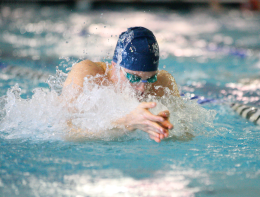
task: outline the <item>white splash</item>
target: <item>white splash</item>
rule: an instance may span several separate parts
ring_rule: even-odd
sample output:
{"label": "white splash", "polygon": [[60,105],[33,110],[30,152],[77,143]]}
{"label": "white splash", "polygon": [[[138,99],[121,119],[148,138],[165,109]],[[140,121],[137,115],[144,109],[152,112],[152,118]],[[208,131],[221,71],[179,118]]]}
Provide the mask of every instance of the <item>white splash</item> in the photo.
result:
{"label": "white splash", "polygon": [[[97,85],[94,82],[98,76],[85,78],[84,87],[78,91],[69,87],[66,90],[66,96],[57,94],[60,92],[64,75],[60,70],[55,77],[50,77],[49,82],[51,90],[38,88],[33,91],[34,93],[31,99],[23,99],[20,97],[21,91],[18,84],[8,90],[6,96],[0,98],[0,136],[9,139],[23,138],[48,140],[51,139],[69,139],[74,137],[88,139],[94,139],[98,138],[104,140],[119,139],[123,136],[133,138],[140,137],[148,140],[148,135],[140,131],[131,133],[127,132],[123,129],[115,129],[113,123],[118,119],[126,115],[136,108],[140,103],[134,94],[130,86],[126,84],[120,87],[116,87],[111,84],[104,86]],[[171,96],[164,96],[163,98],[149,97],[144,101],[156,101],[158,106],[150,111],[155,114],[167,109],[171,112],[170,121],[174,124],[174,129],[170,131],[170,136],[181,136],[189,133],[196,136],[205,133],[208,128],[214,128],[213,121],[217,112],[213,110],[207,110],[188,98],[178,98]]]}

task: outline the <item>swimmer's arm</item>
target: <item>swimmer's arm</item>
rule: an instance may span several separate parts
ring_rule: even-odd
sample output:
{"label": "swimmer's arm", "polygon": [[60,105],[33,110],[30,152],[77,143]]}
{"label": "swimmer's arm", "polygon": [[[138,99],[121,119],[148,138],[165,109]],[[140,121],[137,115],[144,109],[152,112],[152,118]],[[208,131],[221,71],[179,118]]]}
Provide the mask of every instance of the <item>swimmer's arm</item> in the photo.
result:
{"label": "swimmer's arm", "polygon": [[73,66],[71,71],[70,71],[66,80],[64,83],[64,84],[63,88],[68,86],[71,84],[73,88],[83,87],[84,79],[87,76],[96,76],[97,74],[104,75],[105,72],[103,68],[100,66],[101,62],[93,62],[89,60],[85,60],[78,63]]}
{"label": "swimmer's arm", "polygon": [[[97,139],[102,139],[104,136],[104,132],[108,132],[106,130],[102,131],[98,131],[84,130],[73,125],[72,120],[68,120],[67,123],[69,130],[65,136],[65,139],[68,141],[83,141]],[[122,133],[122,128],[112,128],[114,129],[110,129],[109,132],[111,137],[120,137],[126,134],[123,131]]]}
{"label": "swimmer's arm", "polygon": [[150,138],[157,142],[159,142],[166,137],[168,137],[169,132],[168,130],[173,128],[173,126],[168,120],[169,112],[162,112],[157,115],[152,114],[148,109],[152,108],[156,106],[156,102],[149,102],[147,103],[143,102],[134,110],[125,116],[113,122],[114,127],[117,128],[126,129],[129,131],[133,131],[137,129],[141,130],[149,134]]}
{"label": "swimmer's arm", "polygon": [[[62,100],[66,100],[67,104],[67,106],[71,111],[75,111],[75,108],[70,106],[70,102],[71,104],[78,96],[82,91],[83,84],[84,82],[84,78],[87,76],[94,76],[98,74],[102,75],[105,71],[102,67],[103,62],[93,62],[89,60],[84,60],[74,65],[71,70],[68,74],[67,78],[64,83],[63,85],[62,94],[60,98],[62,98]],[[94,82],[98,83],[99,79],[97,78]]]}
{"label": "swimmer's arm", "polygon": [[[74,65],[71,70],[68,74],[67,78],[64,83],[63,86],[62,95],[63,99],[69,100],[69,104],[70,103],[78,97],[78,96],[82,91],[83,84],[84,82],[84,78],[87,76],[94,76],[98,74],[101,75],[105,73],[105,71],[102,64],[106,64],[102,62],[93,62],[89,60],[84,60]],[[93,81],[98,84],[101,80],[97,78]]]}
{"label": "swimmer's arm", "polygon": [[156,87],[154,91],[156,94],[156,96],[161,96],[165,95],[167,90],[171,91],[167,94],[170,95],[180,97],[180,96],[177,84],[174,78],[171,74],[164,70],[161,70],[158,75],[157,80],[158,81],[154,83],[154,87]]}
{"label": "swimmer's arm", "polygon": [[[113,128],[110,129],[110,133],[114,136],[120,136],[126,134],[121,130],[135,131],[133,130],[139,129],[148,133],[151,139],[157,142],[159,142],[170,134],[168,130],[173,128],[173,126],[168,120],[169,112],[161,112],[157,115],[153,115],[148,109],[156,106],[156,102],[145,103],[143,102],[134,110],[125,116],[113,122],[112,121]],[[82,140],[87,139],[90,135],[92,139],[96,137],[98,138],[102,136],[100,132],[82,131],[82,130],[74,127],[71,121],[67,121],[70,131],[67,137],[68,140]]]}

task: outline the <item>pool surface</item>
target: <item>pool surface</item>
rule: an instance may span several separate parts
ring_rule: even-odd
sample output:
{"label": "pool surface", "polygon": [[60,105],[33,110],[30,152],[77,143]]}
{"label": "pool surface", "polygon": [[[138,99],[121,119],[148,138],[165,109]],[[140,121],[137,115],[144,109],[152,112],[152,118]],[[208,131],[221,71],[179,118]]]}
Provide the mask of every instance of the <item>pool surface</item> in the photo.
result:
{"label": "pool surface", "polygon": [[[225,10],[220,14],[197,8],[188,13],[162,9],[154,10],[137,10],[133,9],[117,10],[77,11],[67,7],[58,6],[40,7],[31,5],[22,7],[6,5],[0,8],[0,170],[0,196],[166,196],[260,196],[260,127],[241,117],[230,108],[230,103],[237,102],[258,107],[260,95],[259,75],[260,71],[260,14],[251,12],[241,12],[237,10]],[[160,48],[160,69],[165,69],[175,77],[181,92],[185,95],[182,99],[187,108],[183,110],[175,108],[179,101],[170,102],[172,98],[158,100],[158,111],[168,106],[175,128],[171,133],[171,137],[158,143],[152,141],[141,131],[115,137],[110,134],[109,123],[111,119],[134,108],[139,103],[133,98],[128,98],[105,89],[93,87],[93,92],[88,92],[87,88],[75,107],[82,109],[82,114],[71,114],[59,99],[62,85],[67,73],[73,64],[87,58],[96,61],[111,61],[118,35],[129,26],[144,26],[152,30],[157,38]],[[66,119],[74,119],[76,124],[88,129],[107,130],[100,136],[76,140],[67,135]],[[212,100],[199,106],[195,100],[188,100],[195,95]],[[184,137],[185,124],[194,137]]]}

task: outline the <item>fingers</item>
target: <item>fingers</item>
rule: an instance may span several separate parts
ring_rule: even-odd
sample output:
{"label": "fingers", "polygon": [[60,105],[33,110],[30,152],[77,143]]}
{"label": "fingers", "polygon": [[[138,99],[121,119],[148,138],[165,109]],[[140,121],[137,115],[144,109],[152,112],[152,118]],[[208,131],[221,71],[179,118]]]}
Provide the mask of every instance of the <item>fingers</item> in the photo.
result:
{"label": "fingers", "polygon": [[170,114],[168,110],[166,110],[161,112],[157,115],[159,116],[163,116],[161,117],[167,118],[171,115]]}
{"label": "fingers", "polygon": [[165,134],[160,134],[160,139],[164,139],[165,138]]}
{"label": "fingers", "polygon": [[[150,135],[148,136],[153,136],[155,138],[164,139],[165,138],[165,134],[162,134],[157,133],[154,131],[148,130],[150,131],[145,131]],[[166,133],[167,137],[168,135],[168,133]]]}
{"label": "fingers", "polygon": [[[165,121],[160,122],[160,121],[149,120],[145,123],[149,126],[149,130],[157,131],[159,133],[163,134],[168,133],[168,129],[172,129],[173,127],[173,125],[166,119],[167,120],[163,119]],[[150,118],[152,119],[151,116]]]}
{"label": "fingers", "polygon": [[154,137],[153,135],[149,135],[150,138],[158,143],[160,143],[161,142],[160,138]]}
{"label": "fingers", "polygon": [[166,129],[161,126],[157,123],[150,121],[147,122],[147,123],[149,127],[149,130],[157,131],[157,133],[163,134],[167,132]]}
{"label": "fingers", "polygon": [[142,102],[139,106],[142,108],[149,109],[150,108],[154,108],[156,106],[156,102]]}
{"label": "fingers", "polygon": [[173,129],[173,125],[167,120],[166,120],[162,122],[161,121],[160,125],[165,128],[170,129],[170,130]]}
{"label": "fingers", "polygon": [[[163,111],[161,112],[157,115],[152,114],[152,113],[147,110],[147,113],[145,115],[146,118],[152,121],[157,122],[162,122],[166,119],[164,118],[168,118],[170,114],[168,110]],[[139,105],[139,107],[140,107],[144,109],[148,109],[152,108],[156,106],[156,102],[144,102]]]}
{"label": "fingers", "polygon": [[[169,132],[167,131],[164,135],[163,137],[166,138],[169,136]],[[162,137],[161,139],[163,139]]]}
{"label": "fingers", "polygon": [[163,117],[159,116],[157,116],[153,114],[148,110],[147,109],[152,108],[156,106],[156,103],[154,102],[144,102],[140,104],[139,107],[145,109],[146,109],[144,114],[144,117],[149,120],[156,122],[162,122],[164,120]]}
{"label": "fingers", "polygon": [[[153,122],[149,122],[149,130],[150,130],[158,134],[159,134],[159,138],[162,139],[169,136],[169,129],[172,129],[173,127],[173,126],[170,122],[166,120],[167,121],[162,122],[164,123],[158,123],[160,124]],[[158,137],[158,135],[155,136]]]}
{"label": "fingers", "polygon": [[170,113],[168,110],[162,111],[157,115],[152,114],[149,110],[151,108],[155,107],[157,103],[153,102],[144,102],[140,104],[137,109],[139,108],[139,111],[136,111],[141,115],[140,117],[142,120],[140,125],[142,125],[140,129],[148,133],[151,139],[152,139],[157,142],[161,142],[161,140],[169,136],[169,129],[171,129],[174,127],[173,126],[168,119],[170,115]]}
{"label": "fingers", "polygon": [[148,111],[145,115],[146,118],[151,121],[156,122],[163,122],[164,120],[164,118],[163,117],[154,115]]}
{"label": "fingers", "polygon": [[173,126],[168,119],[170,115],[169,111],[167,110],[161,112],[157,115],[163,117],[164,119],[164,121],[159,123],[161,124],[160,125],[164,127],[165,128],[169,129],[173,129]]}
{"label": "fingers", "polygon": [[169,136],[169,134],[168,130],[165,130],[165,128],[163,133],[159,133],[153,130],[152,129],[154,128],[151,128],[151,130],[146,131],[149,135],[151,139],[156,140],[154,141],[159,142],[163,139]]}
{"label": "fingers", "polygon": [[153,140],[159,143],[159,141],[160,143],[163,138],[164,140],[164,136],[161,134],[160,133],[160,137],[157,137],[151,134],[149,134],[149,137]]}
{"label": "fingers", "polygon": [[150,131],[145,131],[149,134],[150,138],[152,136],[155,138],[160,138],[160,134],[157,133],[157,132],[149,130]]}

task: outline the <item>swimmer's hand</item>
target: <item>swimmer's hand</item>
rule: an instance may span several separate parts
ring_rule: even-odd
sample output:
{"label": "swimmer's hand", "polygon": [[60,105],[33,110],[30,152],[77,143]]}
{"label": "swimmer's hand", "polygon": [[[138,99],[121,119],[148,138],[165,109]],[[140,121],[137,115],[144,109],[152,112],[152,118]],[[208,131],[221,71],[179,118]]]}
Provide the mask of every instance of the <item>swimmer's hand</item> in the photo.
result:
{"label": "swimmer's hand", "polygon": [[154,108],[157,104],[154,102],[143,102],[134,110],[123,118],[117,121],[117,124],[123,124],[127,130],[132,131],[138,129],[144,131],[148,133],[151,139],[155,140],[156,142],[160,142],[161,140],[162,139],[168,136],[168,129],[173,127],[172,126],[169,122],[167,112],[161,112],[157,115],[152,114],[149,110],[150,108]]}
{"label": "swimmer's hand", "polygon": [[159,125],[163,127],[165,130],[166,132],[163,137],[161,134],[159,138],[152,135],[149,135],[151,139],[155,140],[156,142],[160,142],[161,140],[162,139],[163,139],[169,136],[169,130],[173,129],[173,125],[170,123],[169,118],[170,114],[168,110],[166,110],[161,112],[156,116],[160,116],[164,118],[164,121],[163,122],[159,122]]}

